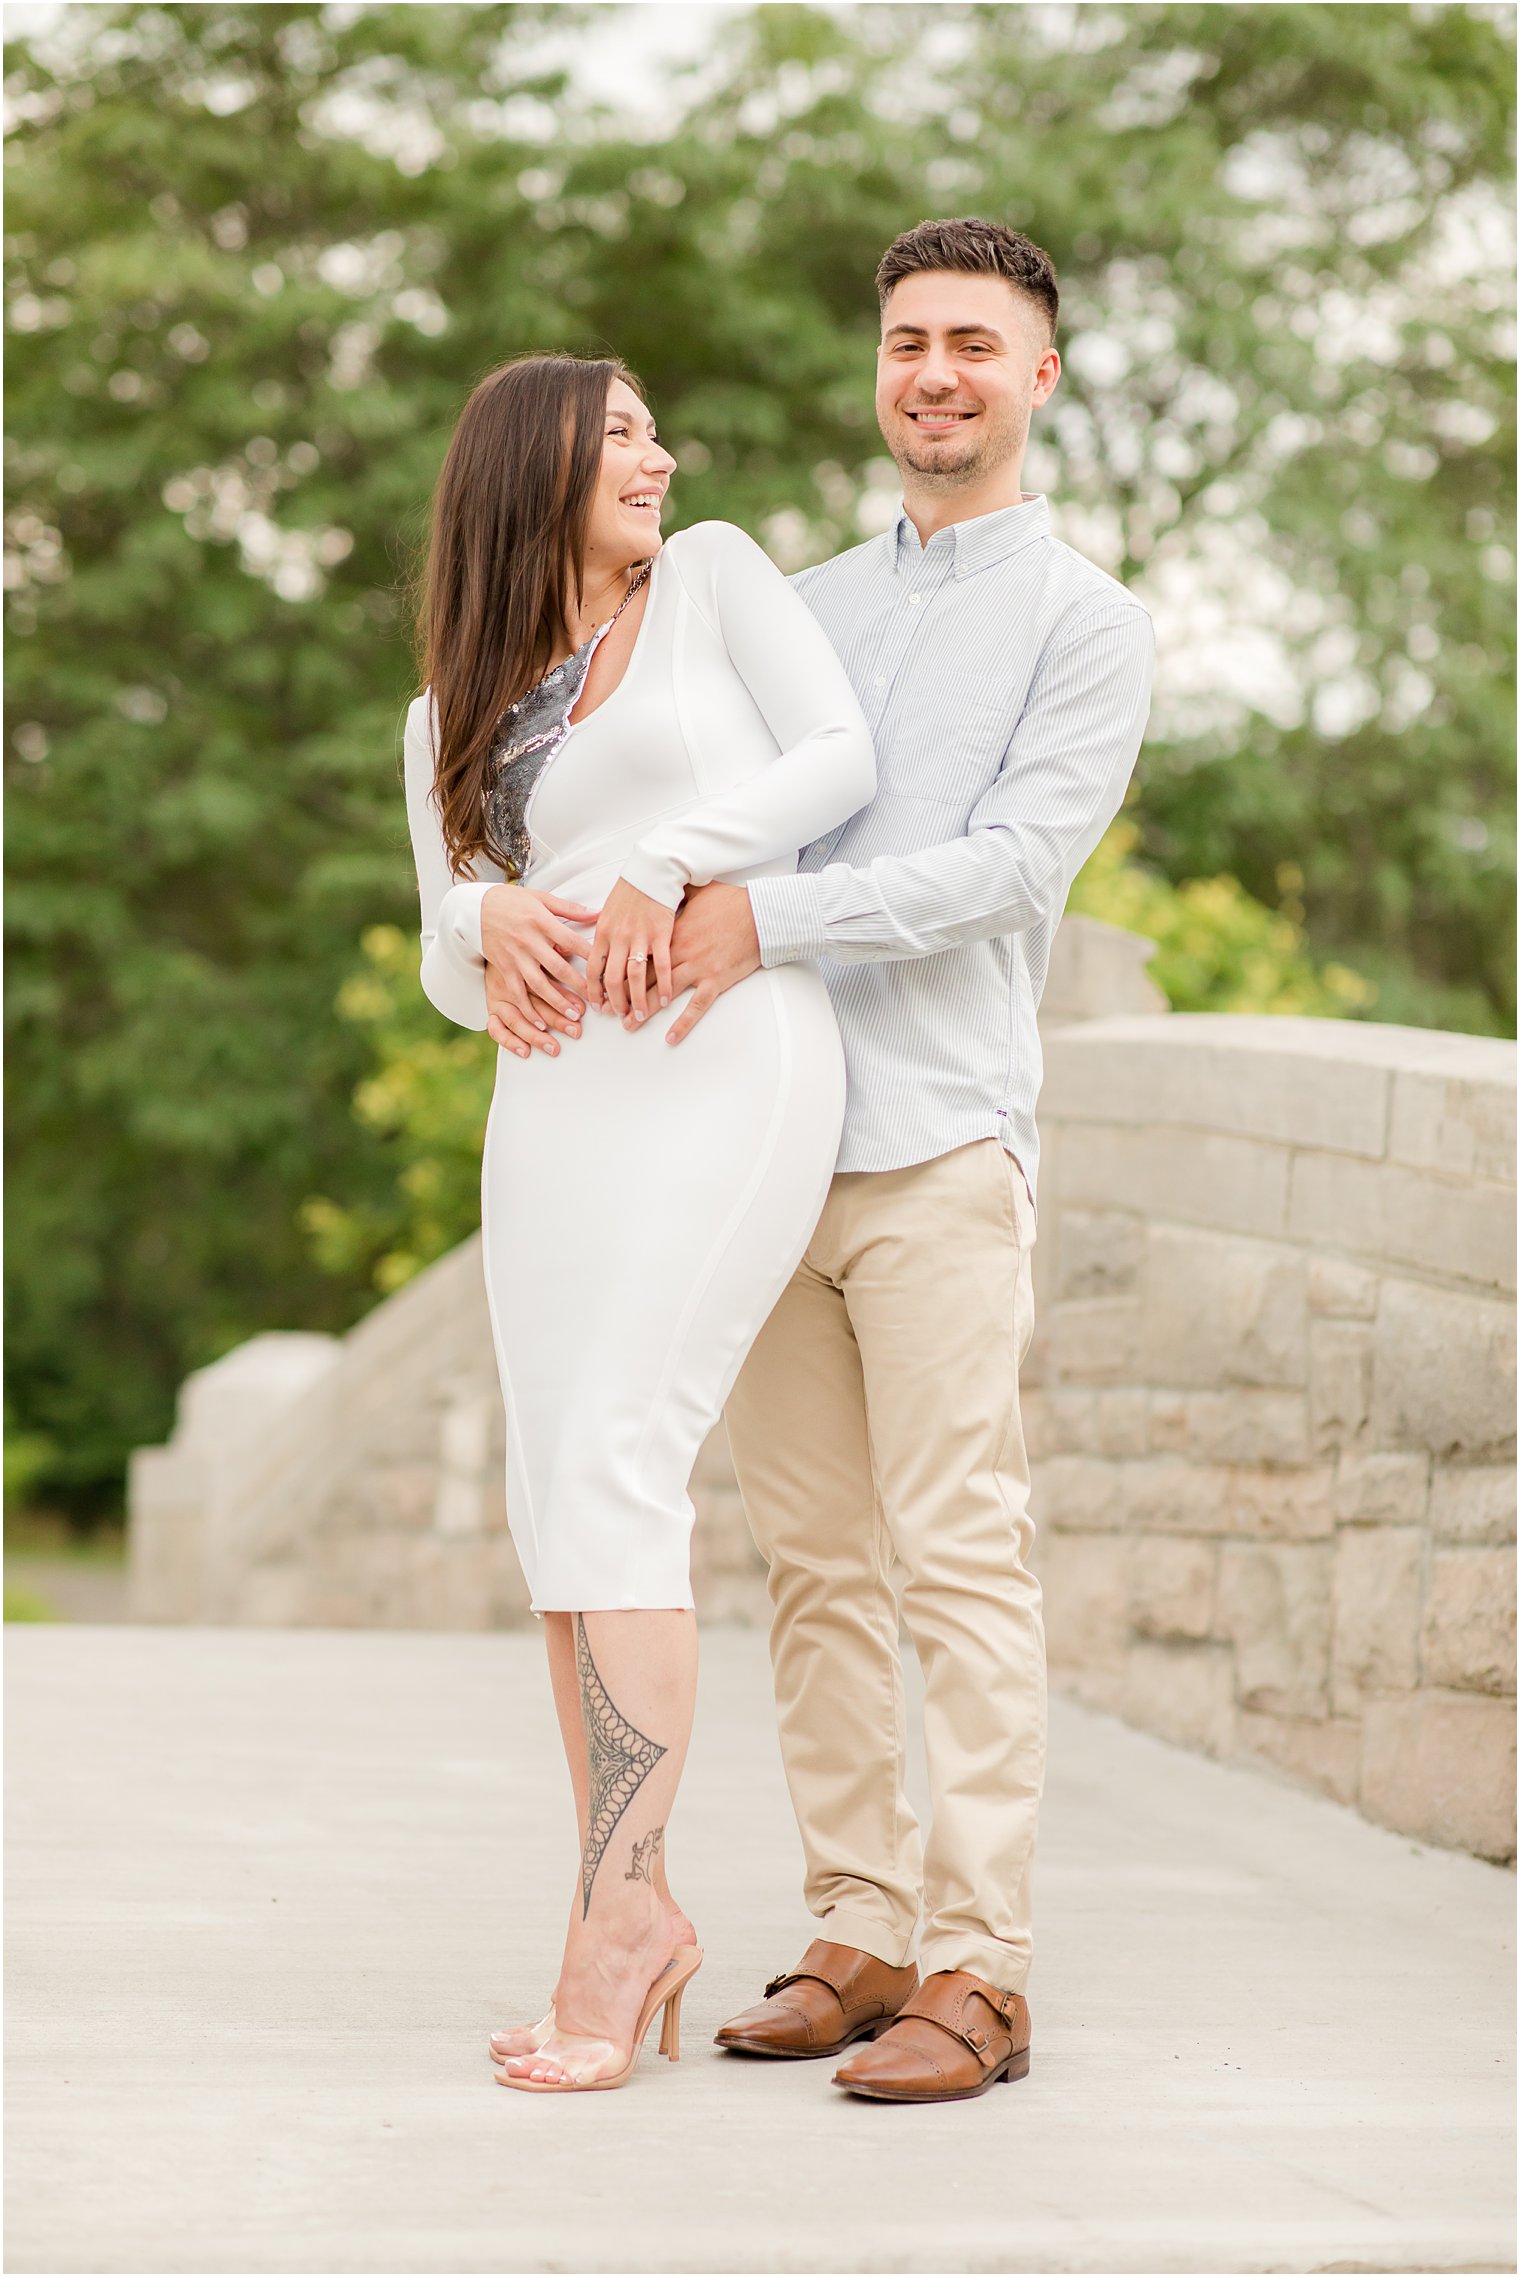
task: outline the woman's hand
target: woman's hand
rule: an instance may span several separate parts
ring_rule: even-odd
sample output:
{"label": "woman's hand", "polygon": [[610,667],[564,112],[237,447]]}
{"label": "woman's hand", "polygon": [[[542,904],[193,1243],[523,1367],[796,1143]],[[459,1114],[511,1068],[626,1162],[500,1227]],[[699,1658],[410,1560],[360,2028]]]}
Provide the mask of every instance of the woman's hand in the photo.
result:
{"label": "woman's hand", "polygon": [[481,902],[481,940],[486,962],[487,1033],[502,1047],[527,1058],[535,1047],[554,1057],[560,1048],[553,1030],[578,1037],[584,1005],[580,991],[585,987],[570,960],[587,955],[588,934],[574,928],[595,926],[599,912],[513,884],[490,887]]}
{"label": "woman's hand", "polygon": [[648,990],[648,963],[654,961],[659,1006],[669,1005],[672,995],[670,944],[676,912],[619,877],[605,901],[586,963],[587,1000],[596,1008],[610,1010],[632,1027],[642,1023],[651,1009]]}

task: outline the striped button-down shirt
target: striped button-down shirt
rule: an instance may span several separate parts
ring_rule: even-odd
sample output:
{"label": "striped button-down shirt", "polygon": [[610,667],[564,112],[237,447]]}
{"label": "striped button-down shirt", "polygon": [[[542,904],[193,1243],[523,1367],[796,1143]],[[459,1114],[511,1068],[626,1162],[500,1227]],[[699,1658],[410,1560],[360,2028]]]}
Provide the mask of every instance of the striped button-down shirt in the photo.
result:
{"label": "striped button-down shirt", "polygon": [[1119,584],[1052,536],[1043,496],[920,538],[904,513],[891,532],[800,574],[794,581],[844,662],[875,738],[878,793],[853,819],[803,851],[798,874],[749,881],[763,964],[817,958],[830,990],[845,1045],[849,1088],[839,1170],[888,1170],[931,1159],[974,1139],[995,1134],[1015,1156],[1034,1195],[1038,1160],[1035,1108],[1043,1070],[1036,1020],[1054,934],[1073,878],[1121,806],[1148,714],[1153,645],[1149,615]]}

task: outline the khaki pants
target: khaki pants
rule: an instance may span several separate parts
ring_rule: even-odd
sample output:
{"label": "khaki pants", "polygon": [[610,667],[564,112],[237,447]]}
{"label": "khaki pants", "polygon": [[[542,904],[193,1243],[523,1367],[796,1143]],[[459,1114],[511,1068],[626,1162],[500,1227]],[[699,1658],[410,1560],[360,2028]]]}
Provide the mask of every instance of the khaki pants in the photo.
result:
{"label": "khaki pants", "polygon": [[[967,1968],[1004,1990],[1025,1990],[1031,1955],[1030,1879],[1047,1735],[1041,1589],[1030,1571],[1029,1478],[1019,1409],[1018,1370],[1031,1338],[1034,1211],[1018,1166],[994,1138],[899,1171],[837,1174],[808,1251],[749,1354],[726,1413],[746,1514],[770,1569],[771,1639],[782,1750],[806,1859],[805,1898],[828,1938],[902,1966],[918,1946],[922,1971]],[[922,1663],[932,1823],[925,1843],[904,1791],[905,1728],[899,1611]]]}

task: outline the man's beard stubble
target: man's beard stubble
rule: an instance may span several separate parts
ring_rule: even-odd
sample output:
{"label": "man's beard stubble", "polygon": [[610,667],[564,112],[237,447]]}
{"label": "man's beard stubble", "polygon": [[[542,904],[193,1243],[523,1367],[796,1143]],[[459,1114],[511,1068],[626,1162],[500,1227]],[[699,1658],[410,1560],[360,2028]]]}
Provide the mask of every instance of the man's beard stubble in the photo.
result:
{"label": "man's beard stubble", "polygon": [[1023,452],[1030,428],[1030,411],[1026,408],[1022,414],[1012,408],[1006,422],[987,429],[962,452],[954,454],[925,446],[921,454],[914,449],[911,427],[900,445],[889,445],[895,462],[904,476],[911,474],[920,488],[942,495],[973,487]]}

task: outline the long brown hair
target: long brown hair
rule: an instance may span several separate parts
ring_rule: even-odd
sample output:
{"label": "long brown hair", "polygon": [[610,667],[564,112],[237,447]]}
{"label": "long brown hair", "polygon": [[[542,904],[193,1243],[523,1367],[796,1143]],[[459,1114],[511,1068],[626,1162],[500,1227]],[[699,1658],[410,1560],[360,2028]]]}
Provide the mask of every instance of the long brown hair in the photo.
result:
{"label": "long brown hair", "polygon": [[541,679],[557,646],[572,644],[564,606],[567,591],[580,600],[588,519],[601,464],[606,398],[615,378],[642,392],[620,360],[558,353],[523,355],[492,371],[474,388],[457,423],[434,492],[429,539],[418,599],[416,638],[421,683],[432,691],[436,722],[434,798],[451,867],[456,877],[483,848],[484,808],[492,734],[504,710]]}

